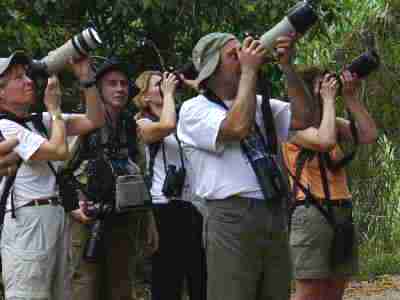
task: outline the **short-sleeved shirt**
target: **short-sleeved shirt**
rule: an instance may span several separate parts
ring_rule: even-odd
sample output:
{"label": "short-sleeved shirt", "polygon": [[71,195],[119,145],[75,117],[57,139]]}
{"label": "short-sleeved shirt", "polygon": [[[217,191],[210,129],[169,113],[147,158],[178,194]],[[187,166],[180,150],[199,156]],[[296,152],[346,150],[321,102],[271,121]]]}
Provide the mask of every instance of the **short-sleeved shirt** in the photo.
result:
{"label": "short-sleeved shirt", "polygon": [[[155,156],[153,170],[152,184],[151,191],[152,199],[153,203],[168,203],[169,199],[165,197],[162,192],[162,188],[165,180],[166,175],[162,147],[161,144]],[[179,147],[175,134],[171,134],[163,139],[165,154],[166,162],[166,166],[171,165],[175,165],[177,170],[182,167],[181,156],[180,158]],[[186,175],[186,179],[182,196],[182,200],[190,200],[190,194],[188,181]],[[149,146],[146,144],[145,151],[147,166],[149,169],[150,155]],[[137,121],[139,125],[144,122],[154,122],[147,118],[144,118]],[[184,162],[185,164],[185,158],[183,155]]]}
{"label": "short-sleeved shirt", "polygon": [[[211,200],[222,199],[236,195],[260,199],[264,198],[255,174],[246,155],[241,151],[240,141],[218,143],[217,138],[220,127],[227,114],[226,109],[219,105],[210,101],[202,94],[185,102],[182,106],[180,112],[177,132],[182,144],[189,163],[190,173],[192,189],[196,196]],[[276,131],[279,142],[287,140],[290,124],[291,113],[290,104],[271,98],[270,102]],[[257,99],[256,122],[265,138],[264,126],[261,108],[262,99],[258,95]],[[224,101],[229,108],[233,101]]]}
{"label": "short-sleeved shirt", "polygon": [[[310,161],[306,161],[299,180],[302,185],[309,188],[312,195],[320,199],[324,199],[325,197],[321,177],[318,159],[319,158],[315,157]],[[351,194],[348,185],[345,168],[340,168],[337,170],[333,170],[327,169],[327,177],[331,200],[350,199],[352,195]],[[302,147],[292,143],[284,143],[283,147],[282,147],[284,159],[289,171],[294,175],[296,174],[296,164],[297,158],[302,148]],[[344,157],[343,153],[339,146],[337,144],[329,154],[333,161],[338,161]],[[297,189],[295,197],[299,200],[304,200],[306,195],[299,189]]]}
{"label": "short-sleeved shirt", "polygon": [[[47,198],[52,197],[57,195],[57,189],[55,177],[50,168],[47,161],[35,161],[29,160],[32,156],[40,147],[46,139],[45,134],[37,131],[32,122],[28,122],[27,126],[33,130],[29,130],[16,122],[5,119],[0,119],[0,130],[5,139],[15,137],[18,139],[19,143],[13,150],[22,158],[23,162],[17,172],[17,175],[14,183],[13,190],[15,207],[20,207],[34,199]],[[42,113],[42,119],[44,125],[50,133],[51,117],[49,113]],[[10,192],[7,203],[7,209],[10,209],[11,203],[10,204],[11,192]],[[62,164],[59,162],[51,162],[56,169]],[[0,190],[4,190],[5,178],[2,179]],[[63,118],[67,121],[71,115],[67,114],[63,114]]]}

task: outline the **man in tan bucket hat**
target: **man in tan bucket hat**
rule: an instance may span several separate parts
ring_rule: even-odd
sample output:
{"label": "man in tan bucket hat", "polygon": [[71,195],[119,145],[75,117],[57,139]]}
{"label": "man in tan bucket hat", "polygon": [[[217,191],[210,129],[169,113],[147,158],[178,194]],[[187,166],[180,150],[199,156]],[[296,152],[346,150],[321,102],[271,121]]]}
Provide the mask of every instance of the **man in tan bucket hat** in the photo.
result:
{"label": "man in tan bucket hat", "polygon": [[[291,104],[274,99],[269,99],[271,114],[268,119],[261,113],[262,97],[256,94],[256,86],[260,67],[264,64],[266,51],[258,40],[248,37],[241,44],[234,35],[227,33],[210,33],[199,40],[193,51],[193,62],[198,72],[197,80],[201,94],[196,97],[184,102],[181,108],[178,126],[178,136],[182,142],[185,153],[188,159],[188,175],[193,185],[193,194],[206,200],[206,208],[204,240],[206,250],[208,270],[207,297],[211,300],[249,300],[264,299],[285,300],[289,299],[291,274],[288,248],[287,213],[285,209],[284,192],[281,197],[268,197],[273,193],[263,188],[264,184],[255,170],[259,162],[266,162],[273,153],[269,153],[267,145],[271,142],[265,129],[264,122],[272,122],[277,143],[287,140],[290,127],[304,123],[304,97],[300,97]],[[275,49],[279,56],[279,63],[288,80],[288,86],[291,92],[304,93],[290,62],[290,55],[295,35],[278,38]],[[273,166],[266,170],[272,174],[277,172],[277,165]]]}

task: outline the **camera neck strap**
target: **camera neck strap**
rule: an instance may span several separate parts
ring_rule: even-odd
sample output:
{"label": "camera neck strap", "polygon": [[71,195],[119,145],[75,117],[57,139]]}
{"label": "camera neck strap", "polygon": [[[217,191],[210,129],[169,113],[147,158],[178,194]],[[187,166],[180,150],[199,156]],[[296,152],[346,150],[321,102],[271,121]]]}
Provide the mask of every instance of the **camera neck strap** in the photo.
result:
{"label": "camera neck strap", "polygon": [[[184,169],[185,169],[184,157],[183,156],[183,151],[182,147],[181,142],[176,133],[174,133],[174,136],[177,142],[181,164],[181,168]],[[167,159],[166,155],[164,139],[161,143],[162,152],[163,158],[163,162],[165,171],[167,174]]]}

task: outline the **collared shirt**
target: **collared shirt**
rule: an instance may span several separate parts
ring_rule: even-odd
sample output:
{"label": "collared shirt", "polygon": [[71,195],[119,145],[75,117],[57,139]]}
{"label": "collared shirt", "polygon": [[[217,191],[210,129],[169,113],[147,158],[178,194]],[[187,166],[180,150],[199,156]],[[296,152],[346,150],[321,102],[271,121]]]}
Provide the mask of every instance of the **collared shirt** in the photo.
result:
{"label": "collared shirt", "polygon": [[[247,158],[241,149],[240,142],[218,143],[217,138],[220,127],[227,114],[226,109],[208,100],[202,94],[183,103],[180,111],[177,134],[183,145],[184,151],[188,161],[188,167],[193,172],[188,172],[194,193],[199,197],[209,199],[222,199],[237,195],[244,197],[263,199],[263,195],[254,172]],[[291,117],[290,104],[276,99],[271,99],[271,107],[274,119],[277,136],[279,142],[287,140]],[[256,121],[263,135],[265,136],[261,107],[261,97],[257,97]],[[233,101],[223,101],[229,106]]]}

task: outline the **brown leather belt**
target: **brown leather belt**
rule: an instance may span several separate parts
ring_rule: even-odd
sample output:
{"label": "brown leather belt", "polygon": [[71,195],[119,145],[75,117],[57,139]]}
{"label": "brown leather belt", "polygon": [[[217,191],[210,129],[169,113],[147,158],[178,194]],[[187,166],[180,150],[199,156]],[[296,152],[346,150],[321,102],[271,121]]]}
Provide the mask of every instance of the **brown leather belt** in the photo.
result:
{"label": "brown leather belt", "polygon": [[51,198],[39,199],[34,199],[27,203],[28,204],[23,205],[23,207],[35,206],[48,205],[59,205],[60,203],[57,197],[49,197]]}

